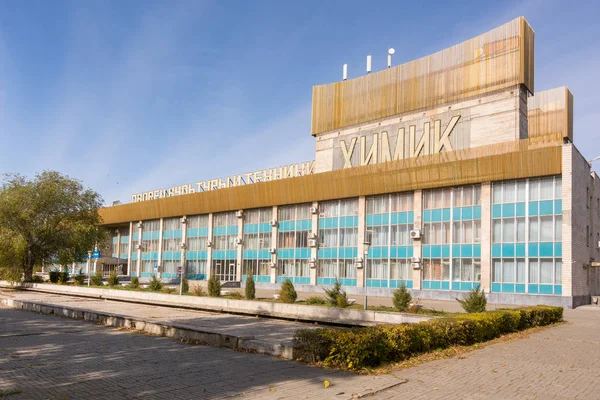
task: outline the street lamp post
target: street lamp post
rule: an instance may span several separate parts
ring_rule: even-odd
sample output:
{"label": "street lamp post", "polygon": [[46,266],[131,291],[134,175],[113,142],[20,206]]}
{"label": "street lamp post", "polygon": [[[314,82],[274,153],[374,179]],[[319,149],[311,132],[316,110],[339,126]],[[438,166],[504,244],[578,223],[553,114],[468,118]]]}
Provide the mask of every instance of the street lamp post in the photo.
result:
{"label": "street lamp post", "polygon": [[90,285],[90,281],[91,275],[90,270],[91,266],[92,250],[88,251],[87,269],[88,281],[88,288]]}
{"label": "street lamp post", "polygon": [[591,168],[593,162],[599,160],[600,160],[600,156],[598,156],[590,160],[588,160],[588,164],[590,165]]}
{"label": "street lamp post", "polygon": [[364,310],[367,310],[368,305],[367,294],[367,274],[368,258],[369,248],[371,244],[370,238],[367,230],[365,240],[363,243],[364,257],[363,263],[364,261],[363,270],[363,288],[364,294],[363,298],[364,304]]}

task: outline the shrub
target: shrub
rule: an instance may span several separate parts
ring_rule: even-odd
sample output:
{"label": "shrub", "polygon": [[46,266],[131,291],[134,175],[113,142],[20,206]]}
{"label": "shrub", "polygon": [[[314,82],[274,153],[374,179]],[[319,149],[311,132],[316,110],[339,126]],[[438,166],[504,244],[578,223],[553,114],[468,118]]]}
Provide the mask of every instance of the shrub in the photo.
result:
{"label": "shrub", "polygon": [[118,285],[119,285],[119,278],[116,271],[112,271],[107,279],[107,283],[110,287],[114,287]]}
{"label": "shrub", "polygon": [[256,293],[255,288],[255,283],[252,275],[248,275],[246,281],[245,291],[245,295],[246,299],[250,300],[254,300],[255,298]]}
{"label": "shrub", "polygon": [[229,298],[236,300],[240,300],[244,298],[244,297],[241,292],[236,291],[232,291],[229,295]]}
{"label": "shrub", "polygon": [[471,290],[468,296],[463,299],[456,299],[467,313],[478,313],[486,311],[487,300],[483,291],[481,291],[479,286],[475,289]]}
{"label": "shrub", "polygon": [[537,306],[510,310],[499,310],[440,318],[413,324],[383,325],[345,330],[330,328],[312,330],[304,329],[296,331],[293,341],[296,346],[297,358],[307,362],[323,362],[325,366],[346,369],[358,369],[377,366],[384,362],[404,360],[414,355],[452,346],[463,346],[491,340],[506,334],[533,327],[546,325],[562,321],[563,311],[562,307]]}
{"label": "shrub", "polygon": [[183,277],[182,280],[181,285],[182,283],[182,293],[184,294],[189,292],[189,283],[187,278]]}
{"label": "shrub", "polygon": [[80,286],[84,284],[85,279],[85,275],[80,271],[77,275],[75,275],[73,279],[76,286]]}
{"label": "shrub", "polygon": [[55,284],[58,283],[61,272],[59,271],[50,271],[49,274],[49,280],[50,282]]}
{"label": "shrub", "polygon": [[154,275],[151,280],[149,285],[149,289],[152,291],[158,291],[162,290],[163,286],[163,283]]}
{"label": "shrub", "polygon": [[310,305],[322,305],[326,304],[326,300],[323,298],[319,296],[312,296],[306,299],[306,303]]}
{"label": "shrub", "polygon": [[195,285],[193,289],[193,294],[196,296],[205,296],[205,293],[203,287],[199,285]]}
{"label": "shrub", "polygon": [[281,288],[279,292],[280,300],[285,303],[293,303],[296,301],[297,297],[297,293],[295,289],[293,284],[289,278],[286,278],[286,279],[282,284]]}
{"label": "shrub", "polygon": [[401,286],[394,291],[393,296],[393,304],[396,309],[401,312],[407,312],[410,304],[412,300],[412,297],[405,285],[401,283]]}
{"label": "shrub", "polygon": [[102,280],[103,278],[102,271],[96,271],[96,273],[90,277],[90,284],[94,286],[103,286],[103,282]]}
{"label": "shrub", "polygon": [[336,307],[347,307],[348,305],[346,293],[342,290],[342,286],[337,277],[335,283],[332,288],[328,289],[324,289],[327,296],[326,302],[330,305]]}
{"label": "shrub", "polygon": [[32,279],[31,282],[36,283],[42,283],[44,282],[44,278],[40,275],[34,275],[36,274],[32,275]]}
{"label": "shrub", "polygon": [[69,278],[69,273],[65,271],[66,272],[58,272],[58,284],[64,284],[68,282]]}
{"label": "shrub", "polygon": [[[165,286],[166,287],[162,287],[162,292],[166,294],[171,294],[176,293],[177,289],[173,288],[172,288]],[[162,286],[162,283],[161,284]]]}
{"label": "shrub", "polygon": [[132,278],[131,276],[130,282],[128,286],[129,288],[134,289],[138,289],[139,287],[139,279],[137,276],[133,276]]}
{"label": "shrub", "polygon": [[208,292],[209,296],[214,297],[219,297],[221,294],[221,290],[222,286],[221,283],[215,275],[212,275],[209,280],[208,283]]}

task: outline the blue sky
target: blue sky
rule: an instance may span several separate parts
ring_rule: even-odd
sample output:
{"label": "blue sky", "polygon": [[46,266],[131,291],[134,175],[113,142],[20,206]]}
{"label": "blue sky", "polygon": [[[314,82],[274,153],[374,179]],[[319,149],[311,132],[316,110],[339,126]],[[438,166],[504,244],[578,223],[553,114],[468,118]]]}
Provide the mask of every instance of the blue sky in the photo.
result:
{"label": "blue sky", "polygon": [[536,31],[536,91],[567,85],[575,97],[575,143],[588,159],[600,155],[600,133],[597,126],[600,60],[600,4],[593,1],[458,2],[350,1],[107,1],[27,1],[9,0],[0,2],[0,173],[17,172],[30,176],[45,169],[55,169],[79,179],[101,193],[108,205],[118,199],[127,203],[134,193],[314,159],[314,141],[310,133],[311,86],[340,80],[342,63],[349,63],[349,78],[363,75],[366,54],[372,54],[374,71],[385,68],[387,47],[396,48],[393,64],[403,63],[447,47],[487,31],[523,14]]}

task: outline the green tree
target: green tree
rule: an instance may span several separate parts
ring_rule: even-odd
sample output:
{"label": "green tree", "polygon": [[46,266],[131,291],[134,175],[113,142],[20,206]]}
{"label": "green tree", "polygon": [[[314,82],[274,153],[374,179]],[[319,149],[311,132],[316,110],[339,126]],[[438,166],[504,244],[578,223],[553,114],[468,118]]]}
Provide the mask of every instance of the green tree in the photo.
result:
{"label": "green tree", "polygon": [[297,298],[297,293],[294,286],[292,282],[289,278],[286,278],[281,287],[279,294],[281,301],[285,303],[294,303]]}
{"label": "green tree", "polygon": [[246,299],[250,300],[254,300],[256,295],[255,290],[255,283],[253,277],[253,275],[248,275],[246,281],[245,291],[245,295]]}
{"label": "green tree", "polygon": [[412,300],[412,296],[404,284],[402,283],[399,288],[395,290],[393,294],[393,302],[394,306],[398,311],[403,312],[407,312],[410,304]]}
{"label": "green tree", "polygon": [[103,247],[107,236],[105,231],[96,227],[101,221],[98,211],[103,202],[99,194],[90,189],[84,188],[81,182],[54,171],[44,171],[30,180],[18,174],[5,174],[0,190],[0,275],[7,277],[19,277],[23,274],[25,281],[30,281],[35,267],[47,264],[67,265],[73,262],[82,262],[88,251],[98,244]]}

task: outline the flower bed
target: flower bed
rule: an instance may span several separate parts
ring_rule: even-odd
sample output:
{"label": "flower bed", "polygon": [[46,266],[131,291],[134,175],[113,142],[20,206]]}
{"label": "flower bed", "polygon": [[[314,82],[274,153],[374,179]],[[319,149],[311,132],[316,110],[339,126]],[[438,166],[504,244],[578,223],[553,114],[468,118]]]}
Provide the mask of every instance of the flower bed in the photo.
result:
{"label": "flower bed", "polygon": [[315,330],[303,329],[296,332],[294,336],[297,358],[306,362],[320,362],[329,367],[353,370],[378,366],[385,362],[401,361],[418,354],[455,346],[463,346],[488,341],[504,335],[534,327],[548,325],[562,321],[563,307],[535,306],[509,310],[499,310],[441,318],[413,324],[385,325],[344,330],[328,328]]}

